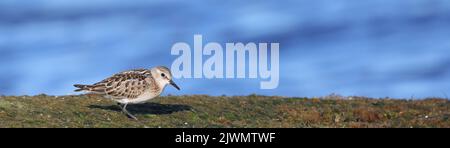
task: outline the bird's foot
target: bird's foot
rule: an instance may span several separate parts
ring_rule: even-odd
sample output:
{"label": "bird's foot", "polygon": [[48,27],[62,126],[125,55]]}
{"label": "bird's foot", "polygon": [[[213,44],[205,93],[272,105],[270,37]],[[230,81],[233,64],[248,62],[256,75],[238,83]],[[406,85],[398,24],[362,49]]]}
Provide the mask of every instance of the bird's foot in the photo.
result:
{"label": "bird's foot", "polygon": [[117,103],[117,104],[125,115],[129,118],[136,120],[138,120],[137,117],[136,117],[127,111],[126,108],[127,105],[125,104],[123,107],[121,103]]}
{"label": "bird's foot", "polygon": [[128,112],[127,110],[125,113],[129,119],[130,118],[136,120],[138,120],[137,117],[136,117]]}

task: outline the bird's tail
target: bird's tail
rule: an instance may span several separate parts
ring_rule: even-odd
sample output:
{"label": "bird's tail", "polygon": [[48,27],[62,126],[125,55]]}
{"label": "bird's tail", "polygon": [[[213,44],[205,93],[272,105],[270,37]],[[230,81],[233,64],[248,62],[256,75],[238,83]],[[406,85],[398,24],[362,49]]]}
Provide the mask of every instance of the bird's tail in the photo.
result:
{"label": "bird's tail", "polygon": [[74,87],[80,88],[73,91],[77,92],[86,90],[90,90],[88,89],[92,86],[90,85],[85,85],[79,84],[75,84]]}

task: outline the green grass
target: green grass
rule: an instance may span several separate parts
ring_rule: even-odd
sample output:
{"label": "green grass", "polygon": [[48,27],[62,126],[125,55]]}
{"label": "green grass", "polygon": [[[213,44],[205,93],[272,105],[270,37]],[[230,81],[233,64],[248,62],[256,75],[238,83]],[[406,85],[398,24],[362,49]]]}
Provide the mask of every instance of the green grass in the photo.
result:
{"label": "green grass", "polygon": [[346,98],[338,96],[329,96],[322,98],[291,98],[260,96],[215,97],[198,95],[194,96],[175,96],[159,97],[145,104],[131,105],[127,109],[138,117],[139,121],[132,120],[126,117],[113,102],[96,95],[64,96],[55,96],[40,95],[36,96],[0,96],[0,127],[149,127],[153,128],[164,127],[192,127],[196,128],[211,127],[234,127],[257,128],[267,127],[271,128],[282,127],[343,127],[347,128],[376,127],[402,127],[406,128],[415,127],[450,127],[450,100],[442,99],[407,100],[389,99],[373,99],[358,97]]}

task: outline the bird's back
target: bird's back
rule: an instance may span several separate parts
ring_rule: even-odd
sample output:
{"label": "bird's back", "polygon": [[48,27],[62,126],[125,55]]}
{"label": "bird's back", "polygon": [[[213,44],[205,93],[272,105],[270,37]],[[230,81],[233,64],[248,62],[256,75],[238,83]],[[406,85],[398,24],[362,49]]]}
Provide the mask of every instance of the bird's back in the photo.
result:
{"label": "bird's back", "polygon": [[142,97],[152,97],[154,92],[159,94],[161,88],[158,88],[155,81],[152,76],[151,71],[146,69],[133,69],[135,70],[124,71],[116,74],[99,82],[92,85],[74,85],[79,88],[81,88],[75,91],[86,91],[98,94],[101,94],[113,99],[124,99],[128,100],[139,99],[147,99]]}

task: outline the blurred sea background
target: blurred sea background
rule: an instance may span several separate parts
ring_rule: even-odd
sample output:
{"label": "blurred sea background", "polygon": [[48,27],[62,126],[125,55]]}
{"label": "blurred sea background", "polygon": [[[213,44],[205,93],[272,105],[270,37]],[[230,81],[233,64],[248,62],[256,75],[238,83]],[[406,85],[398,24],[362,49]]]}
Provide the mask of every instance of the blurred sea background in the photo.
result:
{"label": "blurred sea background", "polygon": [[184,95],[197,94],[220,95],[246,95],[254,93],[264,95],[297,96],[324,96],[333,93],[348,96],[352,95],[374,97],[417,98],[428,97],[447,97],[450,93],[450,0],[380,0],[372,1],[350,0],[269,0],[265,1],[247,0],[202,1],[164,0],[136,0],[132,1],[114,0],[29,0],[25,1],[11,0],[0,0],[0,95],[34,95],[44,93],[52,95],[61,95],[74,94],[72,85],[76,83],[94,83],[117,72],[129,69],[165,65],[169,67],[177,57],[170,54],[172,44],[179,42],[192,43],[194,34],[203,34],[203,42],[218,42],[223,45],[228,42],[280,42],[280,81],[278,89],[268,90],[259,89],[260,79],[175,79],[183,90],[179,91],[168,87],[164,94]]}

